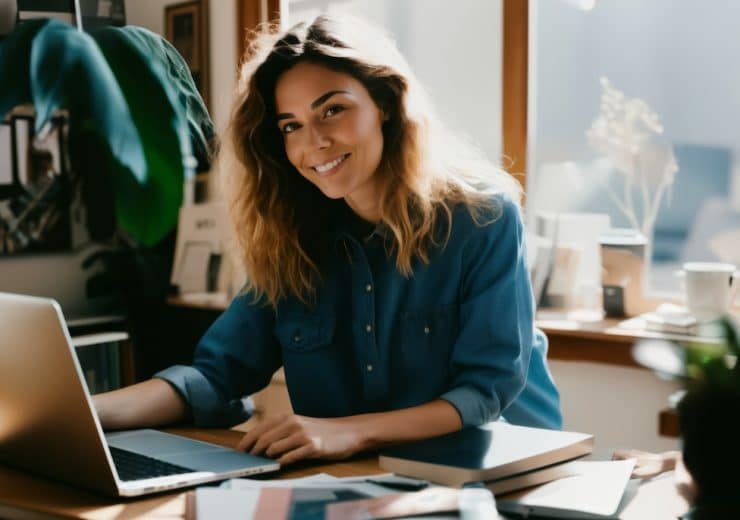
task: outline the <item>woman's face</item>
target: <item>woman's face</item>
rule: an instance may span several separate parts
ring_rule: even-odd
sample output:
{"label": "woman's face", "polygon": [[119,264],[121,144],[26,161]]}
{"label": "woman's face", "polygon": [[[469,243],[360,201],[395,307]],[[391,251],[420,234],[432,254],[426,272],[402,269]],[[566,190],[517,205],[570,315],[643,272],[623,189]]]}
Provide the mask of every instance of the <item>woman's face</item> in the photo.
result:
{"label": "woman's face", "polygon": [[[307,62],[301,62],[282,74],[277,81],[275,95],[278,125],[283,135],[287,157],[300,174],[319,188],[326,196],[334,199],[345,198],[353,209],[377,207],[375,175],[381,160],[383,145],[382,125],[383,114],[361,82],[349,75]],[[360,215],[367,218],[366,211],[358,211]]]}

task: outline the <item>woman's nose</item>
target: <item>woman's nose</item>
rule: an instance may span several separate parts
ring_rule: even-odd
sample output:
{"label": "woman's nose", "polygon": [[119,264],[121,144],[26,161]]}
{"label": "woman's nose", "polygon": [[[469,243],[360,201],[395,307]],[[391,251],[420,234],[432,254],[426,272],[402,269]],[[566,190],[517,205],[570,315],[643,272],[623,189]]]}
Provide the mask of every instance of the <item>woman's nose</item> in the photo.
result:
{"label": "woman's nose", "polygon": [[328,148],[331,144],[331,140],[328,134],[318,127],[317,125],[312,126],[310,131],[311,145],[317,149],[324,149]]}

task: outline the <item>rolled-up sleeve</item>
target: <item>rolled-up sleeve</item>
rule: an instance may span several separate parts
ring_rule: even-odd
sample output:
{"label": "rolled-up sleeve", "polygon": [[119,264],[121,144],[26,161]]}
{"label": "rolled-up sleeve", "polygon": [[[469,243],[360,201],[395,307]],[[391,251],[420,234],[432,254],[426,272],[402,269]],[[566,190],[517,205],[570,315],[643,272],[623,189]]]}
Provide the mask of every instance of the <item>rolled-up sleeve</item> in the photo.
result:
{"label": "rolled-up sleeve", "polygon": [[466,244],[462,257],[462,274],[459,332],[451,356],[452,388],[441,396],[456,408],[464,426],[479,425],[499,418],[502,412],[514,400],[524,387],[533,343],[534,325],[534,305],[526,261],[523,224],[518,206],[504,196],[496,199],[498,207],[498,216],[492,223],[475,228]]}
{"label": "rolled-up sleeve", "polygon": [[229,307],[208,330],[197,345],[192,366],[177,365],[157,373],[153,377],[165,380],[173,386],[187,402],[196,426],[230,426],[247,419],[240,399],[265,387],[269,382],[272,375],[281,365],[280,349],[274,337],[274,310],[260,302],[254,302],[251,294],[245,294],[234,299]]}

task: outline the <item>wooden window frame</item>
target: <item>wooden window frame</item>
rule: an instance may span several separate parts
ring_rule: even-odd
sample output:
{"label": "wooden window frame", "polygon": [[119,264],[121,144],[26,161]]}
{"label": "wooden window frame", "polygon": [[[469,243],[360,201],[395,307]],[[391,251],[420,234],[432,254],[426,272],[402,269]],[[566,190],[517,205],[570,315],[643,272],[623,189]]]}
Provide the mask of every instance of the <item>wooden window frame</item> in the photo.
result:
{"label": "wooden window frame", "polygon": [[503,40],[502,81],[502,151],[507,171],[515,175],[526,189],[528,117],[528,30],[529,0],[503,0]]}
{"label": "wooden window frame", "polygon": [[241,63],[248,43],[249,36],[249,32],[257,28],[261,24],[265,22],[280,22],[280,0],[237,0],[237,30],[238,48],[237,65]]}

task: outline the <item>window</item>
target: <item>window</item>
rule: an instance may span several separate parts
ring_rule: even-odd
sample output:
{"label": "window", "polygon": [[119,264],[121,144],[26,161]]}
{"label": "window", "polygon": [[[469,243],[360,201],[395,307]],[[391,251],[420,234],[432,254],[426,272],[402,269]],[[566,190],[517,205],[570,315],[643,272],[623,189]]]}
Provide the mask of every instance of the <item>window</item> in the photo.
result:
{"label": "window", "polygon": [[[656,139],[672,146],[678,167],[672,189],[664,195],[653,229],[652,264],[649,277],[651,289],[678,291],[673,272],[683,261],[698,260],[726,261],[740,264],[740,154],[740,70],[735,65],[740,38],[733,24],[740,16],[740,4],[732,2],[696,2],[692,0],[590,0],[538,0],[530,3],[530,71],[528,213],[531,219],[538,211],[609,213],[613,227],[626,227],[630,224],[608,193],[608,185],[622,197],[621,174],[590,145],[585,134],[600,111],[602,76],[627,97],[643,99],[658,116],[665,131]],[[641,164],[636,175],[655,174],[657,169]],[[635,192],[636,206],[640,206],[641,193]]]}

